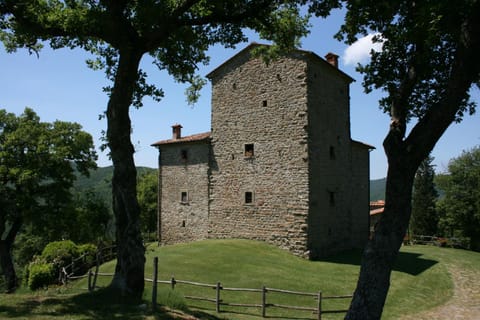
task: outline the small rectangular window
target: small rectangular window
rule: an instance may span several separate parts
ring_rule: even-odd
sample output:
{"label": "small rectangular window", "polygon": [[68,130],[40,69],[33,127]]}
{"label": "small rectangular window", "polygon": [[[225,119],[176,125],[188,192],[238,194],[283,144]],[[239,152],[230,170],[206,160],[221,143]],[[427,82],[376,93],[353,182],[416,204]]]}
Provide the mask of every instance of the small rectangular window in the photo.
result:
{"label": "small rectangular window", "polygon": [[187,150],[181,150],[180,155],[181,155],[181,159],[184,161],[186,161],[188,159],[188,155]]}
{"label": "small rectangular window", "polygon": [[181,203],[188,203],[188,192],[184,191],[182,191],[181,194]]}
{"label": "small rectangular window", "polygon": [[245,204],[252,204],[253,202],[253,192],[245,192]]}
{"label": "small rectangular window", "polygon": [[254,144],[245,144],[245,157],[253,157],[254,155]]}
{"label": "small rectangular window", "polygon": [[333,192],[329,192],[329,202],[331,206],[334,206],[335,204],[335,193]]}
{"label": "small rectangular window", "polygon": [[267,100],[263,100],[262,102],[262,106],[265,107],[267,107],[267,103],[268,105]]}
{"label": "small rectangular window", "polygon": [[330,146],[330,150],[329,152],[331,161],[332,159],[333,161],[336,157],[335,151],[335,147],[334,146]]}

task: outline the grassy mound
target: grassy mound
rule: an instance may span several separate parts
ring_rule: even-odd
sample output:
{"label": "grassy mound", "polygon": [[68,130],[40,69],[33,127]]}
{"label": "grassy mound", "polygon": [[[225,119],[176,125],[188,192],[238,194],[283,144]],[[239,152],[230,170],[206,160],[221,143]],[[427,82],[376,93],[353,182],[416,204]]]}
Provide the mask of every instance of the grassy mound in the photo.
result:
{"label": "grassy mound", "polygon": [[[224,287],[255,288],[267,287],[297,291],[315,292],[322,291],[323,296],[351,294],[356,286],[360,262],[360,251],[347,252],[322,261],[308,261],[294,256],[287,252],[261,242],[241,240],[209,240],[193,243],[162,247],[151,245],[147,246],[146,278],[152,278],[153,258],[159,257],[159,280],[168,280],[173,276],[177,279],[213,284],[220,281]],[[151,283],[147,282],[143,302],[116,301],[106,288],[92,293],[86,293],[87,282],[84,278],[65,287],[50,288],[46,291],[31,292],[24,289],[12,295],[0,294],[0,318],[37,320],[50,319],[143,319],[193,319],[188,315],[161,308],[155,315],[150,312]],[[397,319],[402,315],[414,314],[444,303],[452,296],[452,282],[446,266],[464,270],[477,270],[480,263],[480,253],[427,246],[408,246],[402,248],[392,274],[392,283],[386,303],[383,319]],[[189,313],[201,319],[261,319],[259,308],[222,307],[222,312],[216,315],[214,303],[185,300],[183,295],[215,297],[215,290],[178,284],[173,292],[166,283],[159,286],[159,303],[178,309],[185,309],[188,302]],[[267,301],[271,303],[314,307],[317,303],[310,297],[301,297],[268,293]],[[233,293],[222,290],[221,297],[225,302],[244,303],[260,303],[260,293]],[[285,319],[311,319],[316,317],[309,312],[273,309],[267,309],[267,316]],[[323,309],[347,309],[350,300],[324,300]],[[115,261],[102,265],[99,271],[107,273],[114,271]],[[112,277],[100,277],[96,285],[107,287]],[[344,314],[326,314],[323,319],[343,319]]]}
{"label": "grassy mound", "polygon": [[[153,245],[147,246],[146,278],[152,278],[153,257],[159,257],[159,280],[168,280],[173,276],[177,279],[213,284],[220,281],[223,287],[244,288],[257,288],[266,287],[298,291],[315,292],[322,291],[323,296],[352,294],[356,285],[360,262],[360,251],[347,252],[321,261],[309,261],[296,257],[285,251],[261,242],[242,240],[208,240],[188,244],[160,247]],[[424,246],[403,247],[392,275],[392,283],[385,308],[384,319],[396,319],[399,314],[412,314],[442,304],[452,296],[452,283],[442,259],[450,260],[457,254],[463,254],[465,251]],[[168,285],[160,285],[162,299],[171,300],[163,303],[182,308],[185,302],[181,297],[182,295],[215,297],[215,291],[209,288],[201,288],[178,284],[173,295]],[[222,306],[222,312],[218,316],[231,319],[260,319],[260,310],[256,308],[237,308]],[[315,307],[316,303],[312,298],[268,294],[268,302],[282,304]],[[257,303],[261,302],[259,293],[234,293],[222,291],[222,299],[227,302],[242,303]],[[310,312],[292,311],[271,308],[267,312],[268,316],[283,317],[313,317]],[[346,309],[350,300],[324,300],[323,310]],[[213,303],[188,301],[189,308],[215,314]],[[114,261],[101,267],[101,272],[114,272]],[[145,300],[150,300],[151,292],[151,284],[146,282]],[[110,282],[110,278],[99,278],[98,285],[105,286]],[[344,315],[326,315],[327,319],[341,319]],[[86,287],[86,281],[80,281],[75,287]]]}

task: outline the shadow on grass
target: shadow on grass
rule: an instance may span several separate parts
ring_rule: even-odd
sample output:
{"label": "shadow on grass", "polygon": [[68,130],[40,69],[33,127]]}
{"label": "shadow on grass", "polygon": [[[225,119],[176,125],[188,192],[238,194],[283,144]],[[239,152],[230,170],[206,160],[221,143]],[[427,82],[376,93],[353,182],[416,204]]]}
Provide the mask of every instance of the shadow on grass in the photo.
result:
{"label": "shadow on grass", "polygon": [[[427,270],[439,262],[435,260],[421,258],[422,254],[413,253],[407,252],[399,252],[393,270],[396,271],[406,273],[412,275],[418,275]],[[349,250],[334,256],[322,259],[320,261],[335,263],[355,265],[361,266],[362,250],[358,249],[359,250]]]}
{"label": "shadow on grass", "polygon": [[[226,318],[219,318],[207,313],[203,312],[199,310],[204,310],[207,312],[215,312],[212,308],[197,306],[195,306],[195,311],[191,311],[188,313],[203,320],[213,320],[228,319],[228,315],[237,315],[250,316],[253,318],[258,319],[262,318],[260,311],[255,313],[255,312],[236,310],[228,309],[230,310],[224,310],[220,313],[226,314]],[[266,314],[265,319],[273,319],[296,320],[310,320],[313,318],[305,316],[306,317],[298,316],[282,316],[270,315]],[[211,318],[207,317],[210,316]]]}
{"label": "shadow on grass", "polygon": [[[177,312],[173,312],[158,305],[156,313],[152,313],[151,309],[151,305],[147,304],[142,300],[131,300],[114,294],[110,289],[102,289],[91,293],[84,293],[72,296],[68,295],[49,296],[33,295],[6,295],[2,298],[8,299],[10,297],[19,302],[0,305],[0,318],[5,317],[11,319],[19,318],[24,319],[39,317],[51,319],[63,319],[67,316],[72,319],[96,319],[100,320],[115,319],[162,319],[166,320],[175,319],[195,319],[191,316]],[[200,311],[190,313],[199,319],[212,320],[220,320],[218,318]]]}

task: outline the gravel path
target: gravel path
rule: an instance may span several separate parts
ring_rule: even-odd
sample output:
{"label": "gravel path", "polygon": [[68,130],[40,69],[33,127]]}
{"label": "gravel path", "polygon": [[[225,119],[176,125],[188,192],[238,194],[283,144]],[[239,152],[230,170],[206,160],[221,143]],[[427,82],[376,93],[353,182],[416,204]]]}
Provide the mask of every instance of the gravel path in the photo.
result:
{"label": "gravel path", "polygon": [[450,272],[454,286],[454,293],[452,298],[445,304],[429,310],[402,318],[404,320],[416,319],[417,320],[428,320],[432,319],[439,320],[480,320],[480,268],[464,270],[453,264],[447,264],[448,271]]}

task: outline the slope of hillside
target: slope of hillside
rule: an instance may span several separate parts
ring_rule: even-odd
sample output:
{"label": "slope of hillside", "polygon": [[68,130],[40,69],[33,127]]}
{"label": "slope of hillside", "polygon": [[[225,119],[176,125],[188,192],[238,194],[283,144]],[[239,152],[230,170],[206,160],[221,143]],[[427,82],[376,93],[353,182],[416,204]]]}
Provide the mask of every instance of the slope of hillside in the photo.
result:
{"label": "slope of hillside", "polygon": [[[351,294],[355,288],[361,257],[361,251],[348,251],[320,261],[309,261],[293,256],[288,252],[262,242],[247,240],[206,240],[192,243],[158,247],[155,243],[147,246],[145,270],[147,279],[152,277],[154,256],[162,262],[158,264],[159,280],[168,281],[173,274],[175,279],[211,284],[208,288],[180,284],[175,287],[176,294],[200,297],[213,297],[214,293],[212,289],[219,280],[223,286],[230,288],[272,288],[315,293],[321,291],[326,296]],[[440,306],[450,299],[453,293],[453,285],[447,266],[450,263],[460,259],[465,267],[474,268],[480,258],[480,254],[456,249],[440,248],[432,246],[403,246],[393,269],[391,285],[382,319],[396,319]],[[241,320],[262,319],[260,310],[256,307],[242,308],[222,306],[222,314],[215,313],[215,304],[189,300],[186,304],[193,310],[200,310],[212,314],[212,319],[220,315],[220,319]],[[299,296],[273,294],[269,293],[268,301],[275,304],[286,305],[315,306],[315,300]],[[224,302],[254,305],[259,303],[261,296],[257,293],[235,293],[228,291],[222,291],[221,296]],[[311,313],[268,308],[268,316],[281,319],[312,319]],[[331,299],[323,302],[324,310],[344,310],[349,306],[350,299]],[[115,268],[115,260],[101,266],[100,272],[111,273]],[[79,291],[87,286],[87,278],[74,284],[74,289]],[[97,286],[103,287],[110,283],[111,277],[98,278]],[[151,299],[151,283],[146,283],[145,300]],[[326,314],[325,319],[343,319],[344,314]],[[161,284],[162,288],[168,288],[168,284]]]}
{"label": "slope of hillside", "polygon": [[[90,177],[85,177],[81,175],[77,174],[77,179],[74,184],[74,190],[78,192],[83,192],[87,190],[92,190],[99,196],[111,207],[111,184],[113,173],[113,166],[108,167],[100,167],[95,170],[90,170]],[[156,169],[145,167],[137,167],[137,176],[139,177],[144,174],[152,171],[156,171]]]}
{"label": "slope of hillside", "polygon": [[381,178],[383,179],[370,180],[370,201],[381,200],[385,199],[386,178]]}

